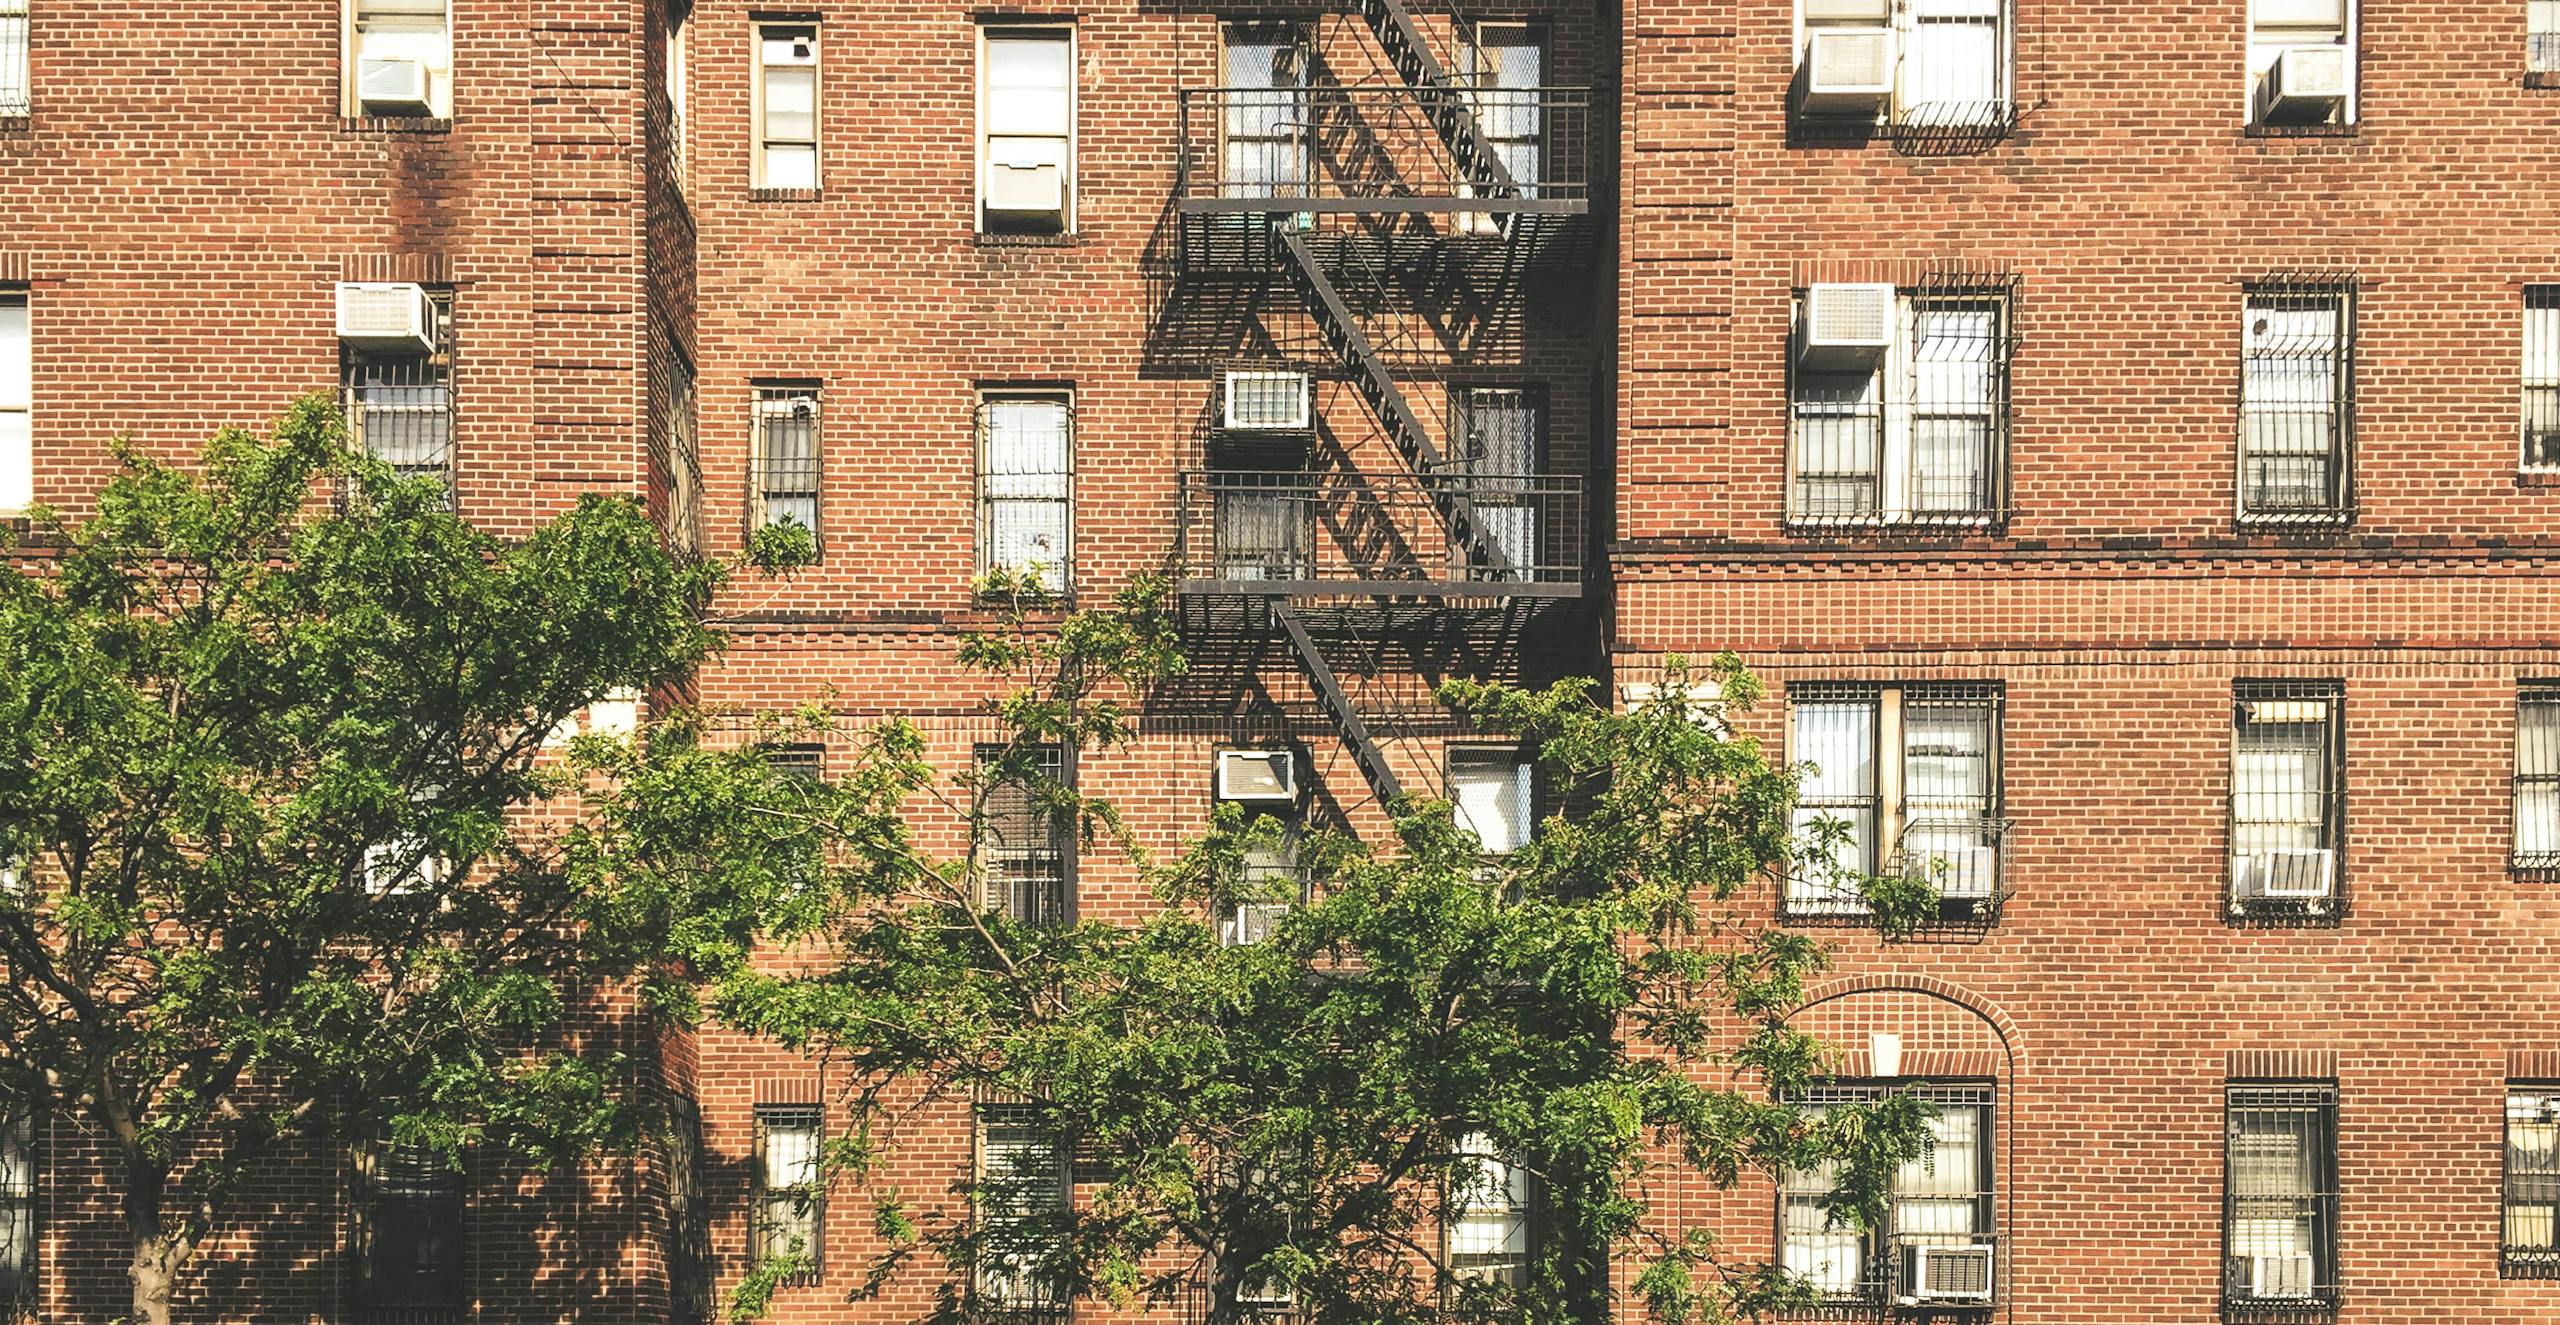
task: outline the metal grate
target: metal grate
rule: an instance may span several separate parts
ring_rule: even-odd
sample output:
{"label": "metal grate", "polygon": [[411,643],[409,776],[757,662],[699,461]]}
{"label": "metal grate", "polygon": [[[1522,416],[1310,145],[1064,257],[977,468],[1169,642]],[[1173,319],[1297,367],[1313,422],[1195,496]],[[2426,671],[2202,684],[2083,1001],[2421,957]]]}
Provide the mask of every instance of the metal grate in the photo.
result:
{"label": "metal grate", "polygon": [[819,1158],[823,1141],[823,1108],[815,1105],[758,1105],[755,1110],[755,1154],[750,1229],[750,1258],[757,1262],[786,1257],[806,1257],[806,1267],[786,1278],[785,1283],[805,1285],[821,1281],[824,1262],[824,1189]]}
{"label": "metal grate", "polygon": [[31,115],[31,86],[28,0],[0,0],[0,118],[25,117]]}
{"label": "metal grate", "polygon": [[[1996,683],[1899,684],[1815,683],[1789,687],[1793,763],[1807,765],[1794,815],[1800,847],[1811,844],[1818,821],[1832,819],[1847,827],[1847,838],[1830,857],[1801,858],[1790,867],[1781,898],[1781,916],[1789,921],[1864,921],[1870,912],[1857,887],[1857,876],[1892,869],[1922,871],[1942,893],[1941,920],[1987,923],[2000,898],[1998,855],[2006,824],[2002,818],[2001,689]],[[1893,843],[1892,859],[1880,860],[1887,841]]]}
{"label": "metal grate", "polygon": [[2530,681],[2519,686],[2516,717],[2511,868],[2519,875],[2542,878],[2560,877],[2560,682]]}
{"label": "metal grate", "polygon": [[465,1176],[449,1157],[429,1147],[384,1142],[359,1149],[357,1160],[362,1221],[359,1233],[361,1292],[364,1304],[373,1308],[454,1309],[463,1302]]}
{"label": "metal grate", "polygon": [[2258,1319],[2334,1309],[2339,1301],[2338,1262],[2339,1202],[2336,1153],[2337,1095],[2334,1082],[2236,1083],[2227,1087],[2223,1300],[2225,1318]]}
{"label": "metal grate", "polygon": [[1037,573],[1046,589],[1063,594],[1072,587],[1072,406],[1064,394],[990,395],[981,401],[978,412],[980,531],[980,572],[1003,569]]}
{"label": "metal grate", "polygon": [[16,1319],[19,1312],[35,1307],[38,1240],[35,1129],[32,1115],[24,1114],[0,1118],[0,1319]]}
{"label": "metal grate", "polygon": [[[1058,747],[1046,746],[1032,752],[1034,771],[1030,779],[1007,781],[985,788],[979,825],[983,906],[1023,923],[1060,923],[1066,920],[1070,827],[1046,800],[1046,793],[1065,779],[1063,753]],[[981,770],[990,769],[1009,747],[989,744],[976,747],[975,762]]]}
{"label": "metal grate", "polygon": [[2237,922],[2335,925],[2344,912],[2346,899],[2344,861],[2345,761],[2342,684],[2335,681],[2250,681],[2235,683],[2229,818],[2228,913]]}
{"label": "metal grate", "polygon": [[450,291],[429,291],[434,316],[434,351],[426,354],[373,352],[341,346],[341,377],[350,429],[357,444],[403,478],[431,478],[444,486],[449,504],[455,481],[453,437],[455,429],[453,298]]}
{"label": "metal grate", "polygon": [[817,535],[820,531],[821,448],[819,387],[813,383],[760,384],[755,400],[756,520],[759,525],[797,524]]}
{"label": "metal grate", "polygon": [[2511,1278],[2560,1278],[2560,1082],[2511,1083],[2507,1095],[2502,1200],[2501,1274]]}
{"label": "metal grate", "polygon": [[[1841,1082],[1820,1085],[1792,1102],[1816,1117],[1839,1105],[1871,1103],[1897,1093],[1915,1096],[1934,1106],[1928,1149],[1897,1168],[1886,1204],[1886,1217],[1880,1225],[1862,1230],[1832,1209],[1839,1173],[1834,1165],[1782,1173],[1778,1214],[1781,1267],[1810,1281],[1828,1308],[1895,1305],[1949,1310],[1991,1308],[1996,1284],[1995,1083],[1985,1082]],[[1927,1284],[1919,1283],[1920,1257],[1936,1253]]]}
{"label": "metal grate", "polygon": [[2521,379],[2521,465],[2528,470],[2560,472],[2560,285],[2536,285],[2524,288]]}
{"label": "metal grate", "polygon": [[[1798,348],[1793,366],[1788,521],[1806,529],[1913,528],[1965,529],[1997,525],[2006,515],[2006,461],[2010,428],[2009,389],[2016,279],[1987,273],[1937,273],[1896,295],[1891,344],[1871,366],[1841,371],[1809,365]],[[1806,321],[1800,292],[1797,325]]]}
{"label": "metal grate", "polygon": [[971,1205],[980,1238],[973,1282],[976,1307],[1009,1320],[1063,1320],[1068,1303],[1064,1288],[1046,1263],[1057,1250],[1055,1222],[1067,1204],[1068,1148],[1033,1106],[981,1104],[977,1112],[977,1170]]}
{"label": "metal grate", "polygon": [[2250,283],[2245,293],[2238,445],[2238,517],[2242,523],[2284,525],[2337,525],[2352,519],[2355,280],[2344,273],[2283,274]]}

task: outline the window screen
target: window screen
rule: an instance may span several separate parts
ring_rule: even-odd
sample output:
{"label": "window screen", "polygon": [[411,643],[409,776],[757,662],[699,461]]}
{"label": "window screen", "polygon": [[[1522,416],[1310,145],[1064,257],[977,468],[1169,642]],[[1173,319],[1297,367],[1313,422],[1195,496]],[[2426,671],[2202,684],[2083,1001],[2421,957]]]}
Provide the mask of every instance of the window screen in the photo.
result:
{"label": "window screen", "polygon": [[1447,758],[1450,795],[1458,825],[1474,833],[1487,855],[1503,855],[1527,845],[1535,820],[1533,796],[1534,766],[1513,750],[1452,750]]}

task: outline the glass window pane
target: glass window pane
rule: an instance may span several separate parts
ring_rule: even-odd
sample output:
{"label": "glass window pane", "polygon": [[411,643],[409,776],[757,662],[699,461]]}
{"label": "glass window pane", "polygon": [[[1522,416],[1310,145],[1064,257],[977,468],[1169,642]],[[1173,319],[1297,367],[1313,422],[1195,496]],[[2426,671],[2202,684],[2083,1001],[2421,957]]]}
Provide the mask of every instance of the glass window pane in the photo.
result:
{"label": "glass window pane", "polygon": [[1071,41],[1061,36],[991,36],[987,39],[987,122],[984,130],[991,135],[1066,136],[1071,133]]}
{"label": "glass window pane", "polygon": [[767,146],[764,155],[765,165],[763,187],[775,189],[815,189],[818,183],[816,151],[812,146]]}
{"label": "glass window pane", "polygon": [[30,311],[26,298],[0,295],[0,409],[29,407],[32,399]]}

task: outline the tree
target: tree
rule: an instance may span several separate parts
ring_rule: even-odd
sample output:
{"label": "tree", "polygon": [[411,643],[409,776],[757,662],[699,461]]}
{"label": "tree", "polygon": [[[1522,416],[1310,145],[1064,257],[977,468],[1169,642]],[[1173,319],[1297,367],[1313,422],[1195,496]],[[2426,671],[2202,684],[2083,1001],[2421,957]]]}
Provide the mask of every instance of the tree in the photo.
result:
{"label": "tree", "polygon": [[[1214,1322],[1245,1319],[1248,1299],[1287,1297],[1313,1319],[1387,1323],[1601,1318],[1605,1260],[1630,1243],[1648,1265],[1634,1287],[1667,1321],[1719,1320],[1804,1298],[1808,1290],[1769,1268],[1728,1264],[1704,1231],[1661,1228],[1645,1202],[1665,1163],[1730,1186],[1743,1172],[1834,1164],[1840,1218],[1871,1221],[1882,1208],[1892,1166],[1925,1146],[1926,1107],[1904,1096],[1817,1114],[1785,1101],[1822,1070],[1822,1047],[1785,1024],[1806,979],[1825,962],[1817,943],[1745,920],[1725,904],[1789,850],[1796,779],[1720,721],[1758,694],[1730,657],[1711,668],[1721,699],[1693,699],[1677,666],[1664,698],[1628,715],[1595,706],[1581,681],[1539,690],[1456,683],[1442,698],[1487,728],[1516,733],[1535,748],[1569,812],[1548,818],[1527,848],[1495,860],[1483,856],[1447,806],[1400,806],[1391,852],[1326,832],[1301,845],[1308,901],[1291,907],[1260,943],[1224,944],[1215,920],[1239,902],[1299,903],[1295,877],[1276,879],[1251,863],[1273,827],[1224,809],[1204,837],[1170,859],[1145,862],[1161,906],[1138,924],[1056,924],[991,904],[984,847],[996,817],[992,806],[1027,803],[1090,848],[1128,847],[1112,808],[1081,796],[1046,750],[1089,752],[1133,739],[1129,706],[1184,663],[1163,605],[1163,585],[1142,581],[1106,608],[1068,613],[1053,635],[1017,613],[1009,628],[972,639],[969,665],[1001,681],[1004,743],[972,769],[936,774],[917,731],[902,721],[850,732],[858,751],[849,771],[831,785],[772,773],[755,750],[679,746],[623,770],[609,831],[635,873],[697,874],[754,861],[715,888],[765,915],[761,961],[728,934],[692,953],[713,1014],[730,1025],[826,1057],[858,1125],[828,1147],[827,1180],[863,1191],[886,1246],[873,1284],[919,1260],[944,1266],[939,1320],[999,1317],[1024,1300],[1201,1301]],[[896,1187],[878,1124],[920,1098],[998,1102],[1006,1131],[961,1191],[978,1217]],[[1895,925],[1930,906],[1924,883],[1872,880],[1871,901]],[[958,817],[971,827],[969,852],[942,858],[918,846],[923,813]],[[757,1316],[778,1277],[799,1266],[792,1247],[751,1273],[732,1316]],[[1091,1196],[1059,1197],[1062,1159]],[[753,825],[752,842],[699,835]],[[995,586],[1037,606],[1037,585]]]}
{"label": "tree", "polygon": [[582,994],[657,961],[673,916],[700,924],[717,906],[623,887],[592,868],[575,812],[576,770],[542,753],[554,730],[600,699],[677,679],[718,646],[703,612],[723,570],[674,561],[635,502],[591,495],[520,543],[501,543],[451,515],[432,480],[403,481],[352,451],[334,405],[319,396],[297,403],[267,437],[224,431],[190,473],[128,450],[89,519],[48,524],[53,547],[24,549],[0,580],[0,861],[21,867],[0,909],[0,1118],[28,1110],[78,1121],[103,1140],[129,1240],[133,1318],[166,1325],[181,1276],[263,1163],[316,1146],[394,1140],[452,1159],[466,1145],[538,1165],[631,1139],[636,1117],[611,1054],[581,1050],[574,1026]]}

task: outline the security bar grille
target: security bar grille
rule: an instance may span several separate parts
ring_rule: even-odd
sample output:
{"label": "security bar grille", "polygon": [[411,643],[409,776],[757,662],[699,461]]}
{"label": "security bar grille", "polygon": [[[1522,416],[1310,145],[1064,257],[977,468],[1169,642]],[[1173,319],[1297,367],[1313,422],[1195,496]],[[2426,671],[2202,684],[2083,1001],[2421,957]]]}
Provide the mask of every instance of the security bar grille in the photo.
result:
{"label": "security bar grille", "polygon": [[761,525],[798,524],[816,534],[820,532],[820,492],[821,472],[819,388],[813,384],[773,384],[758,387],[755,403],[757,524]]}
{"label": "security bar grille", "polygon": [[2245,524],[2336,526],[2353,518],[2353,483],[2355,279],[2350,273],[2293,273],[2251,282],[2245,290],[2238,448],[2238,519]]}
{"label": "security bar grille", "polygon": [[2226,1319],[2292,1318],[2308,1311],[2333,1311],[2339,1301],[2338,1262],[2339,1201],[2336,1152],[2337,1098],[2335,1083],[2248,1083],[2227,1086],[2223,1304]]}
{"label": "security bar grille", "polygon": [[2509,1278],[2560,1278],[2560,1082],[2512,1083],[2507,1096],[2502,1208],[2501,1273]]}
{"label": "security bar grille", "polygon": [[975,1306],[1008,1321],[1063,1320],[1069,1304],[1063,1286],[1047,1266],[1057,1249],[1055,1221],[1068,1200],[1067,1151],[1060,1136],[1030,1106],[983,1104],[978,1106],[976,1187],[972,1203],[980,1240],[974,1277]]}
{"label": "security bar grille", "polygon": [[0,0],[0,118],[25,117],[31,115],[28,0]]}
{"label": "security bar grille", "polygon": [[[1069,828],[1044,794],[1064,780],[1063,752],[1052,746],[1035,751],[1033,778],[1001,782],[984,789],[980,830],[982,905],[1020,923],[1058,924],[1066,919]],[[1006,746],[981,744],[975,751],[976,765],[986,770],[1004,756]]]}
{"label": "security bar grille", "polygon": [[423,355],[359,350],[341,345],[341,376],[349,425],[357,443],[403,478],[430,477],[444,486],[450,504],[455,479],[453,441],[455,428],[454,347],[451,292],[432,291],[434,351]]}
{"label": "security bar grille", "polygon": [[[1895,1304],[1953,1309],[1989,1309],[1994,1302],[1997,1232],[1994,1153],[1996,1085],[1990,1082],[1901,1083],[1841,1081],[1820,1086],[1794,1101],[1806,1112],[1818,1116],[1841,1105],[1871,1103],[1891,1095],[1913,1095],[1933,1105],[1927,1149],[1896,1168],[1881,1225],[1862,1230],[1832,1210],[1840,1176],[1836,1164],[1782,1173],[1778,1210],[1781,1267],[1810,1281],[1828,1309]],[[1922,1296],[1931,1286],[1917,1282],[1918,1249],[1939,1253],[1951,1267],[1966,1249],[1982,1249],[1960,1258],[1977,1261],[1933,1282],[1954,1291],[1942,1296]]]}
{"label": "security bar grille", "polygon": [[[1800,345],[1793,357],[1793,423],[1787,515],[1790,524],[1803,530],[1966,529],[1997,525],[2007,514],[2006,462],[2010,429],[2009,368],[2014,348],[2015,278],[1989,273],[1939,272],[1897,295],[1892,343],[1872,366],[1844,370],[1808,363]],[[1799,338],[1805,333],[1799,295]]]}
{"label": "security bar grille", "polygon": [[1071,588],[1072,409],[1064,395],[1029,394],[986,397],[977,410],[980,477],[980,571],[1003,569],[1036,574],[1045,590],[1062,595]]}
{"label": "security bar grille", "polygon": [[2527,682],[2519,687],[2516,718],[2511,867],[2518,875],[2542,878],[2560,877],[2560,682]]}
{"label": "security bar grille", "polygon": [[2528,26],[2527,69],[2529,73],[2542,74],[2560,73],[2560,0],[2527,0]]}
{"label": "security bar grille", "polygon": [[2560,285],[2538,285],[2525,287],[2522,335],[2521,394],[2522,467],[2536,471],[2560,471]]}
{"label": "security bar grille", "polygon": [[363,1221],[359,1230],[363,1302],[370,1308],[453,1308],[462,1302],[465,1191],[463,1173],[445,1156],[427,1147],[390,1143],[365,1148],[357,1157]]}
{"label": "security bar grille", "polygon": [[[1780,913],[1789,922],[1864,922],[1870,913],[1856,876],[1904,870],[1926,878],[1941,891],[1940,921],[1982,924],[1995,918],[2000,894],[1998,854],[2007,823],[2002,817],[2001,738],[2002,690],[1996,683],[1943,682],[1899,685],[1817,683],[1789,686],[1793,763],[1806,768],[1794,814],[1800,855],[1789,870]],[[1825,820],[1846,831],[1842,840],[1819,852]]]}
{"label": "security bar grille", "polygon": [[824,1196],[820,1163],[824,1115],[820,1105],[757,1105],[754,1115],[756,1152],[752,1176],[749,1254],[754,1262],[791,1258],[803,1264],[782,1281],[787,1285],[817,1284],[823,1271],[824,1227]]}
{"label": "security bar grille", "polygon": [[2236,923],[2335,925],[2344,912],[2346,903],[2344,864],[2345,761],[2342,684],[2334,681],[2242,681],[2235,685],[2229,819],[2228,912]]}

